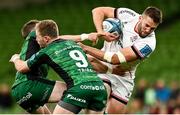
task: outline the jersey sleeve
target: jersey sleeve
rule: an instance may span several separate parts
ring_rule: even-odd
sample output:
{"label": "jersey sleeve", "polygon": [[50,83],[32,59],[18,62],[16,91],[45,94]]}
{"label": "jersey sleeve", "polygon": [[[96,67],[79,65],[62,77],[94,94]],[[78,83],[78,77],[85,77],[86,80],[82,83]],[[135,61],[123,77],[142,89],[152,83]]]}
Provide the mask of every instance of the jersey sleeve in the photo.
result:
{"label": "jersey sleeve", "polygon": [[43,64],[45,64],[45,62],[47,58],[46,54],[43,52],[40,51],[30,57],[27,61],[27,64],[30,69],[37,67]]}
{"label": "jersey sleeve", "polygon": [[139,14],[132,10],[127,8],[118,8],[114,10],[114,17],[119,19],[123,22],[129,21],[133,19],[138,16],[139,16]]}
{"label": "jersey sleeve", "polygon": [[30,38],[29,42],[26,53],[26,61],[28,59],[34,54],[40,50],[40,46],[39,45],[35,39],[35,38],[31,39]]}
{"label": "jersey sleeve", "polygon": [[135,42],[132,46],[132,48],[136,54],[136,55],[140,57],[140,59],[143,59],[149,57],[151,53],[155,50],[156,42],[155,35],[149,35],[149,36],[143,39],[143,38]]}

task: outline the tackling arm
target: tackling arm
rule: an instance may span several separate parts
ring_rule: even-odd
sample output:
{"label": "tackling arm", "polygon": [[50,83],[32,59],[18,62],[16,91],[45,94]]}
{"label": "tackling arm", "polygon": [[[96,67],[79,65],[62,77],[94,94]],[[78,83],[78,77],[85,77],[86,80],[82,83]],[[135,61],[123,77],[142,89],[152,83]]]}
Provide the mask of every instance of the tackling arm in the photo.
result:
{"label": "tackling arm", "polygon": [[81,40],[81,39],[80,35],[62,35],[58,37],[61,39],[70,40],[72,40],[78,42],[82,41]]}
{"label": "tackling arm", "polygon": [[18,54],[14,54],[11,58],[9,62],[10,62],[14,63],[16,70],[23,73],[30,71],[30,70],[27,64],[27,61],[20,60],[19,55]]}
{"label": "tackling arm", "polygon": [[127,69],[122,67],[121,65],[117,65],[105,64],[105,61],[104,63],[99,60],[98,59],[93,57],[89,55],[88,54],[88,59],[93,67],[93,68],[96,72],[103,73],[110,73],[118,75],[122,76],[120,75],[124,75],[127,70]]}
{"label": "tackling arm", "polygon": [[93,69],[97,72],[102,73],[106,73],[108,69],[109,68],[105,65],[99,60],[95,58],[90,55],[87,55],[88,59],[93,67]]}
{"label": "tackling arm", "polygon": [[134,60],[138,59],[138,57],[132,49],[131,47],[124,48],[117,52],[105,52],[95,48],[85,45],[81,43],[79,43],[85,52],[100,60],[105,61],[109,63],[116,64],[120,64],[126,62],[134,61]]}
{"label": "tackling arm", "polygon": [[98,37],[103,36],[103,34],[99,34],[95,32],[91,32],[93,33],[86,34],[84,33],[80,35],[63,35],[59,36],[60,39],[71,40],[75,41],[76,42],[80,42],[86,40],[86,39],[92,41],[94,43],[96,43],[98,39]]}

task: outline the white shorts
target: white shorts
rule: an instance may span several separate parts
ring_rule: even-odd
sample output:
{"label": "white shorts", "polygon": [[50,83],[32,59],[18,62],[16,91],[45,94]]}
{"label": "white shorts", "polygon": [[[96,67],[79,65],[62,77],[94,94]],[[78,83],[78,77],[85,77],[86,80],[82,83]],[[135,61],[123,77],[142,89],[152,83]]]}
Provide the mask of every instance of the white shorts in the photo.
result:
{"label": "white shorts", "polygon": [[115,99],[119,101],[124,104],[127,104],[129,100],[130,96],[131,97],[134,86],[134,79],[131,78],[127,76],[128,77],[124,77],[113,74],[98,74],[99,77],[105,82],[111,85],[111,91],[112,89],[110,96]]}

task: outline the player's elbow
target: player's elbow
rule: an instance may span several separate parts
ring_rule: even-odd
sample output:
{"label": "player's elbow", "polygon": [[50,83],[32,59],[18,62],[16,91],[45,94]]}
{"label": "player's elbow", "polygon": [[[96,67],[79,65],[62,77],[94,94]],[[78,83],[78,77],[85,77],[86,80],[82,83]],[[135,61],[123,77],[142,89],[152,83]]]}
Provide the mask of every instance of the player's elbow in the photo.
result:
{"label": "player's elbow", "polygon": [[116,64],[120,64],[119,59],[115,56],[113,56],[111,60],[111,64],[116,65]]}
{"label": "player's elbow", "polygon": [[26,63],[22,64],[19,64],[15,65],[15,67],[18,72],[25,73],[29,71],[30,71],[30,70]]}
{"label": "player's elbow", "polygon": [[120,64],[120,62],[115,60],[112,60],[111,64],[115,65]]}
{"label": "player's elbow", "polygon": [[101,12],[102,8],[103,7],[97,7],[92,10],[92,14],[94,14],[98,12]]}
{"label": "player's elbow", "polygon": [[28,72],[28,69],[23,67],[16,67],[16,70],[19,72],[24,73]]}
{"label": "player's elbow", "polygon": [[94,14],[96,12],[97,8],[95,8],[92,10],[92,14]]}

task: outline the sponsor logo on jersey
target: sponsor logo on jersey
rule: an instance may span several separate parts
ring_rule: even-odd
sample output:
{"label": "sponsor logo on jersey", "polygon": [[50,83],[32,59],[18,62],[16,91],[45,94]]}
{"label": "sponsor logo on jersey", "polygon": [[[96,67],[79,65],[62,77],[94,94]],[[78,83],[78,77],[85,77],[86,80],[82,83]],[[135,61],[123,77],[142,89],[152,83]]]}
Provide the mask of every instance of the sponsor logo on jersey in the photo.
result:
{"label": "sponsor logo on jersey", "polygon": [[85,89],[88,90],[86,89],[91,90],[105,90],[105,88],[102,84],[102,86],[95,86],[85,85],[81,85],[80,87],[81,89]]}
{"label": "sponsor logo on jersey", "polygon": [[145,45],[140,51],[143,56],[143,57],[147,57],[152,51],[152,50],[149,45]]}
{"label": "sponsor logo on jersey", "polygon": [[136,36],[134,36],[130,37],[131,42],[133,42],[137,40],[138,38],[137,34]]}
{"label": "sponsor logo on jersey", "polygon": [[75,97],[70,94],[68,94],[67,97],[68,98],[72,100],[78,101],[84,103],[86,103],[86,100],[76,97]]}
{"label": "sponsor logo on jersey", "polygon": [[41,100],[45,100],[47,96],[49,91],[50,91],[50,88],[46,88],[46,91],[45,91],[43,96]]}
{"label": "sponsor logo on jersey", "polygon": [[70,49],[77,48],[81,48],[81,47],[77,45],[72,45],[74,46],[69,46],[59,50],[54,52],[55,55],[57,55],[62,52],[65,51],[69,50]]}
{"label": "sponsor logo on jersey", "polygon": [[78,71],[83,72],[93,72],[95,71],[89,68],[81,68],[79,69],[78,70]]}
{"label": "sponsor logo on jersey", "polygon": [[122,10],[118,13],[120,14],[127,13],[133,16],[134,18],[136,15],[134,13],[128,10]]}
{"label": "sponsor logo on jersey", "polygon": [[18,101],[17,102],[19,105],[24,102],[31,98],[32,96],[32,95],[29,91],[26,96],[24,96]]}

